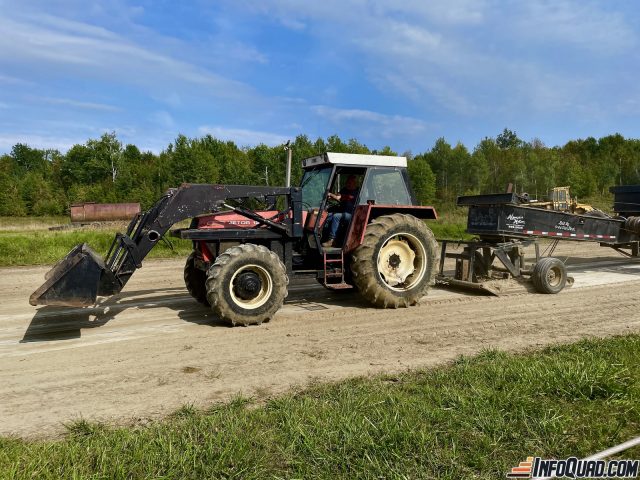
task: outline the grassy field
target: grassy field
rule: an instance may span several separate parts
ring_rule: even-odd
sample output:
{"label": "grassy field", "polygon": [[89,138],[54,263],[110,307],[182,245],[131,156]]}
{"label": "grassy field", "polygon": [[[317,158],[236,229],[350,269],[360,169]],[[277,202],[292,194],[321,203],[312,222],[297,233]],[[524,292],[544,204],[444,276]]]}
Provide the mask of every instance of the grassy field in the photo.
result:
{"label": "grassy field", "polygon": [[[58,261],[77,243],[88,242],[101,256],[107,252],[116,230],[122,231],[126,230],[126,222],[116,226],[108,225],[104,228],[88,228],[57,231],[48,231],[49,226],[69,225],[69,217],[0,217],[0,266],[8,266],[52,264]],[[440,219],[427,222],[437,239],[468,240],[473,237],[466,233],[467,210],[452,203],[437,207]],[[191,242],[170,238],[174,246],[173,250],[161,242],[152,251],[148,258],[186,257],[191,250]],[[602,197],[585,199],[585,202],[608,211],[610,199]],[[184,222],[183,226],[187,226],[189,222]]]}
{"label": "grassy field", "polygon": [[447,209],[443,207],[436,209],[439,217],[436,221],[427,221],[427,224],[431,229],[437,239],[467,240],[473,237],[465,232],[467,221],[467,210],[453,206]]}
{"label": "grassy field", "polygon": [[71,224],[69,217],[57,216],[20,217],[12,217],[0,216],[0,232],[15,231],[23,231],[46,230],[50,227],[52,227]]}
{"label": "grassy field", "polygon": [[[449,366],[397,375],[357,379],[329,385],[320,385],[256,404],[244,398],[201,411],[187,405],[168,419],[139,427],[112,427],[80,421],[69,426],[68,435],[58,441],[27,441],[0,438],[0,478],[152,478],[175,479],[229,478],[248,479],[285,478],[397,478],[490,479],[503,478],[508,470],[530,454],[550,458],[583,457],[637,436],[640,430],[640,335],[631,336],[589,341],[518,355],[489,350],[474,358],[461,358]],[[640,458],[640,448],[623,452],[622,458]]]}
{"label": "grassy field", "polygon": [[[52,264],[63,258],[75,245],[86,242],[99,254],[103,256],[107,253],[115,234],[114,230],[89,230],[65,231],[60,231],[0,232],[0,266],[36,265],[45,264]],[[192,249],[190,241],[169,237],[173,246],[173,250],[167,246],[164,242],[160,242],[151,252],[148,258],[158,258],[181,257],[186,258]]]}
{"label": "grassy field", "polygon": [[[86,227],[86,228],[55,231],[49,231],[47,226],[58,225],[55,217],[15,219],[10,220],[6,217],[0,217],[0,266],[18,266],[52,264],[64,257],[75,245],[86,242],[100,255],[106,255],[116,231],[112,225],[105,228]],[[167,236],[174,248],[169,248],[164,242],[160,242],[151,252],[148,258],[170,258],[175,257],[186,258],[192,249],[191,242]],[[464,233],[466,224],[457,220],[453,223],[441,220],[427,222],[437,238],[463,239],[471,237]],[[119,231],[126,231],[126,224],[119,225]]]}

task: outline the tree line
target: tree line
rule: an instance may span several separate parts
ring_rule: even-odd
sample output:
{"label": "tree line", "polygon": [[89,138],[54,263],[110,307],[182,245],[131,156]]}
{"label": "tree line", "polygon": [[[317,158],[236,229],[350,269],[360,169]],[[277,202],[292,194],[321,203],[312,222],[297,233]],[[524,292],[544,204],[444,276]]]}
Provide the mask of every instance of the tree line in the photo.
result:
{"label": "tree line", "polygon": [[[232,141],[223,141],[210,136],[190,138],[180,134],[162,153],[143,152],[133,144],[124,145],[113,132],[74,146],[65,153],[56,150],[32,148],[24,144],[15,144],[10,153],[0,156],[0,216],[64,215],[72,203],[87,201],[104,202],[139,202],[147,209],[169,188],[185,182],[200,183],[284,185],[286,152],[283,145],[270,147],[263,144],[250,148],[241,148]],[[626,138],[617,134],[595,139],[573,140],[560,147],[547,147],[539,140],[523,141],[512,131],[506,129],[494,138],[484,138],[471,152],[461,143],[452,145],[440,137],[430,150],[419,154],[401,153],[409,158],[408,170],[416,196],[422,204],[451,204],[458,195],[501,192],[509,182],[514,184],[516,190],[541,199],[554,186],[569,185],[578,197],[606,195],[610,185],[621,184],[640,184],[640,140]],[[327,151],[350,153],[396,155],[388,146],[376,151],[353,139],[344,141],[336,135],[311,141],[306,135],[300,135],[290,144],[293,150],[292,177],[294,185],[301,178],[301,159]]]}

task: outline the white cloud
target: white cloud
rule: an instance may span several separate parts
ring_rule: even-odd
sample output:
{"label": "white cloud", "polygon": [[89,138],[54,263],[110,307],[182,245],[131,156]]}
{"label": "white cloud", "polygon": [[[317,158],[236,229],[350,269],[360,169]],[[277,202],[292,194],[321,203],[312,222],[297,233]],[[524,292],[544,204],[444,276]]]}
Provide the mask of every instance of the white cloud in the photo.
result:
{"label": "white cloud", "polygon": [[443,25],[473,25],[481,23],[485,20],[487,13],[488,6],[486,1],[482,0],[405,0],[401,2],[390,2],[383,0],[377,0],[373,3],[386,14],[393,13],[399,13],[421,21],[429,21],[434,24]]}
{"label": "white cloud", "polygon": [[35,83],[31,81],[11,76],[3,74],[0,74],[0,83],[2,83],[12,85],[35,85]]}
{"label": "white cloud", "polygon": [[398,115],[387,115],[367,110],[357,109],[342,109],[321,105],[317,105],[312,107],[313,112],[327,121],[337,124],[357,124],[358,127],[369,131],[369,134],[381,136],[384,138],[392,138],[397,135],[414,135],[426,132],[430,126],[427,123],[419,119]]}
{"label": "white cloud", "polygon": [[514,33],[530,42],[552,44],[556,46],[576,46],[603,53],[610,54],[616,51],[624,51],[634,47],[637,43],[637,37],[631,26],[620,12],[613,11],[603,8],[602,4],[564,0],[547,1],[543,0],[533,0],[520,4],[525,8],[517,14],[512,22]]}
{"label": "white cloud", "polygon": [[[256,0],[245,0],[238,3],[248,11],[266,16],[282,23],[302,23],[324,48],[333,51],[364,69],[370,82],[387,96],[395,94],[411,100],[418,111],[429,112],[436,110],[466,116],[504,112],[506,105],[521,109],[538,106],[556,111],[566,111],[573,107],[591,110],[597,102],[596,85],[606,83],[607,71],[589,71],[590,54],[635,54],[637,39],[634,26],[613,4],[578,0],[533,0],[526,2],[497,2],[490,0],[407,0],[399,3],[380,0],[345,2],[334,0],[301,3],[294,0],[274,0],[267,5]],[[570,67],[558,60],[559,56],[580,64]],[[580,74],[590,76],[590,81],[580,81]]]}
{"label": "white cloud", "polygon": [[171,114],[166,111],[162,110],[163,111],[158,111],[154,112],[151,116],[152,121],[153,121],[162,127],[168,129],[174,128],[176,124]]}
{"label": "white cloud", "polygon": [[145,47],[104,28],[43,14],[11,19],[8,15],[0,16],[0,29],[4,33],[0,38],[0,56],[6,63],[44,68],[48,65],[55,65],[54,75],[66,74],[75,76],[79,72],[84,77],[90,75],[130,84],[134,84],[154,89],[163,84],[179,82],[206,87],[207,94],[227,98],[244,98],[255,96],[253,89],[247,85],[230,79],[187,62]]}
{"label": "white cloud", "polygon": [[87,138],[82,138],[62,137],[50,135],[39,135],[31,133],[16,133],[14,134],[0,134],[0,152],[7,152],[11,150],[13,146],[19,143],[26,144],[33,148],[44,149],[56,149],[64,152],[76,144],[83,144]]}
{"label": "white cloud", "polygon": [[256,130],[233,128],[229,128],[217,126],[209,126],[205,125],[198,128],[199,134],[204,135],[209,134],[218,139],[223,140],[231,140],[242,146],[254,146],[260,144],[265,144],[271,146],[275,146],[284,143],[293,137],[275,133]]}
{"label": "white cloud", "polygon": [[83,109],[105,111],[120,111],[121,109],[112,105],[94,102],[79,101],[77,100],[65,98],[45,97],[40,97],[34,96],[29,98],[29,100],[37,102],[42,102],[54,105],[60,105],[73,107]]}

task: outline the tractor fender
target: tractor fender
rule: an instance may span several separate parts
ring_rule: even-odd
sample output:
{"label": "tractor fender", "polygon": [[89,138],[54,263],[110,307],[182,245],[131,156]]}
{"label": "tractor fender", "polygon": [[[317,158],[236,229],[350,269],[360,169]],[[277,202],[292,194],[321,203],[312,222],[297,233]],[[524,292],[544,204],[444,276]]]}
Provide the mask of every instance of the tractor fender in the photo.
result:
{"label": "tractor fender", "polygon": [[400,213],[410,215],[420,219],[432,219],[434,220],[438,218],[435,208],[431,206],[393,205],[371,204],[356,206],[344,243],[344,252],[349,253],[356,249],[363,241],[367,226],[371,221],[380,216],[396,213]]}

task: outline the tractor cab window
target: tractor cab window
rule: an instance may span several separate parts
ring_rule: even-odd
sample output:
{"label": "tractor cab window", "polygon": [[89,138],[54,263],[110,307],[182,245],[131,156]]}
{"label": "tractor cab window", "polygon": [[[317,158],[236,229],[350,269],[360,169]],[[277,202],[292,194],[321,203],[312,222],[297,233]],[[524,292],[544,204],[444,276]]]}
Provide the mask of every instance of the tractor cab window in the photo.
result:
{"label": "tractor cab window", "polygon": [[351,213],[357,204],[362,184],[365,176],[366,170],[361,168],[346,167],[338,166],[336,169],[334,179],[332,183],[328,197],[329,205],[328,211],[331,213],[342,212]]}
{"label": "tractor cab window", "polygon": [[411,199],[400,169],[384,168],[371,168],[368,174],[360,196],[360,204],[365,204],[372,199],[376,204],[397,205],[411,205]]}
{"label": "tractor cab window", "polygon": [[302,191],[302,197],[303,207],[307,209],[314,208],[319,208],[324,197],[331,174],[332,169],[331,166],[327,166],[327,167],[305,170],[301,183]]}
{"label": "tractor cab window", "polygon": [[352,182],[355,181],[356,190],[360,190],[360,186],[362,185],[366,170],[360,168],[346,167],[336,167],[336,174],[332,185],[331,192],[338,193],[345,188],[347,188],[347,184],[349,181],[349,177],[353,177]]}

